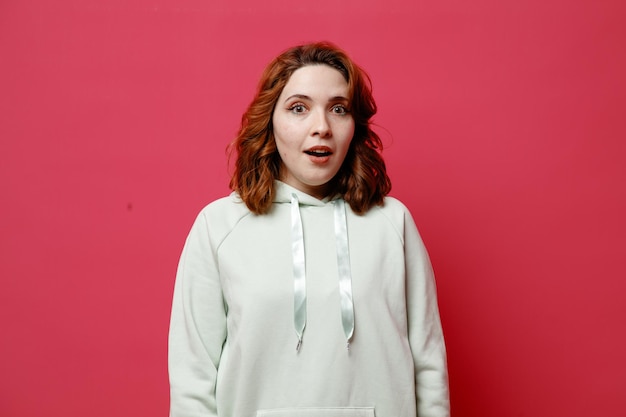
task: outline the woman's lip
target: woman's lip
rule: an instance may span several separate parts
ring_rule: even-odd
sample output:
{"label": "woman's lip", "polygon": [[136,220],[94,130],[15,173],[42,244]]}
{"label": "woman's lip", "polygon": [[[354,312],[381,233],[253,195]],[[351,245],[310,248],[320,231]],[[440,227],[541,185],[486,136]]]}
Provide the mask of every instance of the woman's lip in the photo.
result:
{"label": "woman's lip", "polygon": [[333,153],[332,152],[331,148],[324,146],[314,146],[304,151],[304,153],[311,156],[318,157],[324,157],[329,156]]}
{"label": "woman's lip", "polygon": [[311,161],[316,164],[323,164],[329,161],[332,154],[331,148],[324,146],[314,146],[304,151],[305,154],[308,155]]}
{"label": "woman's lip", "polygon": [[326,154],[314,155],[306,153],[312,163],[320,165],[323,164],[327,163],[330,159],[331,158],[331,154]]}

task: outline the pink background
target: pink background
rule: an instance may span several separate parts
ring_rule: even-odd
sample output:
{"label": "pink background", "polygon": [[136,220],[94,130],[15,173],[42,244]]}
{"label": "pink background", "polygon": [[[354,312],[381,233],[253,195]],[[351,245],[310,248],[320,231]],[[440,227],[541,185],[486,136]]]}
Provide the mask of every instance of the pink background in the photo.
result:
{"label": "pink background", "polygon": [[437,274],[442,318],[448,343],[453,415],[468,417],[622,416],[626,407],[624,376],[626,372],[626,57],[626,7],[621,0],[530,0],[346,1],[68,0],[58,2],[2,0],[0,12],[0,415],[9,417],[166,416],[168,407],[166,341],[175,267],[188,229],[201,206],[228,192],[225,146],[233,137],[263,67],[275,54],[296,43],[328,38],[345,48],[371,75],[380,110],[377,118],[396,195],[410,207],[427,245]]}

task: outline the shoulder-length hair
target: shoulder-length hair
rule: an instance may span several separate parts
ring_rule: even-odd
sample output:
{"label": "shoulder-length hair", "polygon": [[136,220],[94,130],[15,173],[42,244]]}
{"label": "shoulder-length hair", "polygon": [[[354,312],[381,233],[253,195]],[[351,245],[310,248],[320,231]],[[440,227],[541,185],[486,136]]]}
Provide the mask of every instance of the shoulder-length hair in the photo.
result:
{"label": "shoulder-length hair", "polygon": [[363,214],[375,205],[382,205],[384,198],[391,190],[391,182],[386,172],[386,166],[381,155],[382,143],[379,137],[371,128],[370,120],[378,110],[372,95],[371,82],[367,74],[348,57],[341,49],[327,42],[323,42],[292,47],[276,57],[264,70],[259,83],[257,93],[242,118],[239,134],[229,147],[231,156],[236,152],[236,160],[229,187],[236,192],[251,211],[257,214],[263,214],[269,212],[274,196],[274,180],[280,179],[281,159],[277,150],[273,133],[272,118],[277,100],[292,74],[299,68],[310,65],[327,65],[341,72],[348,84],[349,104],[355,124],[355,132],[345,159],[340,169],[331,182],[330,195],[340,194],[356,213]]}

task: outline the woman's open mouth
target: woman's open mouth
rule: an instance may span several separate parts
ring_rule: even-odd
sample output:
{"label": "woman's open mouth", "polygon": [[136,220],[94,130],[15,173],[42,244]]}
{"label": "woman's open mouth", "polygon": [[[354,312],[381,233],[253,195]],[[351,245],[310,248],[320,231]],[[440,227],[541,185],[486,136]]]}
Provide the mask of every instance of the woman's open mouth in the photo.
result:
{"label": "woman's open mouth", "polygon": [[304,151],[304,153],[311,156],[318,157],[327,157],[333,154],[332,153],[331,148],[319,146],[321,147],[314,147]]}

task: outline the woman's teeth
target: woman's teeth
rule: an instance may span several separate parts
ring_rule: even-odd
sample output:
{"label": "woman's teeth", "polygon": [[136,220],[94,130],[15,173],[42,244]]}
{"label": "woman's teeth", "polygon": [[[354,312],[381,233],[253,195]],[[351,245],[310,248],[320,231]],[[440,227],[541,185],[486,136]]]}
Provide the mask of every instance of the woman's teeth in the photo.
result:
{"label": "woman's teeth", "polygon": [[327,151],[317,150],[306,150],[305,153],[312,156],[327,156],[331,155],[331,152]]}

